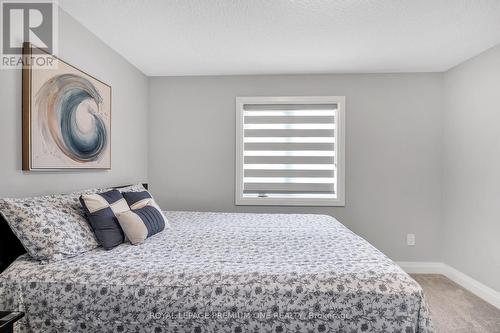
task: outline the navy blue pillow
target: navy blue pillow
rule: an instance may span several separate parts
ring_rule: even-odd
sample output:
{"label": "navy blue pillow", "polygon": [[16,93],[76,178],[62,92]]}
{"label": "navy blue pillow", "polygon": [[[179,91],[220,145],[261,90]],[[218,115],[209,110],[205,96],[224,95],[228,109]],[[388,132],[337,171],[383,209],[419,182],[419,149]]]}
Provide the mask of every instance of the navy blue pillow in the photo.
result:
{"label": "navy blue pillow", "polygon": [[136,214],[137,214],[142,221],[146,227],[148,232],[147,237],[151,236],[162,231],[165,227],[165,222],[163,216],[159,210],[152,206],[148,205],[141,208],[132,210]]}
{"label": "navy blue pillow", "polygon": [[148,191],[143,191],[139,192],[122,192],[122,194],[126,201],[128,205],[131,209],[135,209],[140,208],[145,206],[151,202],[155,202],[154,201],[151,195]]}
{"label": "navy blue pillow", "polygon": [[130,210],[130,209],[126,201],[120,192],[116,190],[112,190],[107,192],[98,194],[84,195],[80,196],[80,201],[85,211],[90,224],[100,245],[107,250],[111,249],[124,242],[124,234],[117,219],[116,214],[125,212]]}
{"label": "navy blue pillow", "polygon": [[161,210],[147,190],[141,192],[122,192],[123,197],[124,197],[131,209],[130,211],[118,214],[118,220],[128,239],[133,245],[141,244],[146,238],[151,236],[164,230],[166,222],[166,219]]}

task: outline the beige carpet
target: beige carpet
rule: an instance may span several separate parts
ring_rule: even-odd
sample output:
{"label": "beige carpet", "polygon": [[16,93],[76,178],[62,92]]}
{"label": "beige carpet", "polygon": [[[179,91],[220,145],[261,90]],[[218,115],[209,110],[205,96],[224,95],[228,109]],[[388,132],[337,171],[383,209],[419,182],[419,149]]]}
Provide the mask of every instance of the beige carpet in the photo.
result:
{"label": "beige carpet", "polygon": [[463,288],[442,275],[430,274],[410,274],[423,288],[431,313],[431,315],[436,333],[487,333],[500,332],[500,310],[491,305]]}

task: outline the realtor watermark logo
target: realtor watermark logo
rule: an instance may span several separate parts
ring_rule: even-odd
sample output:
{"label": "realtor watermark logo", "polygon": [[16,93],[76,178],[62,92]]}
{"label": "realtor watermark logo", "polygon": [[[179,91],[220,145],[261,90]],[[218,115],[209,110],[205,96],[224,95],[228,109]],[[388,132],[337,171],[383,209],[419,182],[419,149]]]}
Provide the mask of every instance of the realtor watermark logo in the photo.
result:
{"label": "realtor watermark logo", "polygon": [[[0,0],[1,16],[1,46],[0,55],[1,57],[0,68],[5,69],[16,69],[28,64],[35,67],[46,67],[53,68],[57,63],[51,55],[57,53],[58,11],[57,1],[51,0],[29,0],[25,1],[15,0]],[[23,54],[23,43],[30,42],[34,47],[30,49],[29,54]]]}

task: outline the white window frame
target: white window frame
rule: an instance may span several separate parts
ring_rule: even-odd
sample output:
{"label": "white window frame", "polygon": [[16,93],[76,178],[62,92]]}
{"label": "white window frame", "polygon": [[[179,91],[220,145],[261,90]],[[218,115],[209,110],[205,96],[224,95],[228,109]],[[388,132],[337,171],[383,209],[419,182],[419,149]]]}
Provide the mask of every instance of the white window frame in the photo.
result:
{"label": "white window frame", "polygon": [[[266,205],[289,206],[345,206],[345,96],[288,96],[262,97],[236,97],[236,158],[235,169],[235,205]],[[335,162],[337,169],[337,197],[333,199],[329,198],[287,198],[253,197],[251,198],[243,196],[244,179],[244,172],[243,168],[244,160],[244,104],[337,104],[337,112],[335,138],[337,147]]]}

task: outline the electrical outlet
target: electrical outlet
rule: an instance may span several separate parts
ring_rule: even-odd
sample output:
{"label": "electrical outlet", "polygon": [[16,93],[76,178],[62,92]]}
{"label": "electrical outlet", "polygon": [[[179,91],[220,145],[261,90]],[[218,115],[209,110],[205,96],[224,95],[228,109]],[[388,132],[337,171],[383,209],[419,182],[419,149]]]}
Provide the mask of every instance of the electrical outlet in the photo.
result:
{"label": "electrical outlet", "polygon": [[407,239],[406,237],[407,242],[407,245],[410,246],[415,246],[416,243],[415,238],[415,234],[407,234]]}

